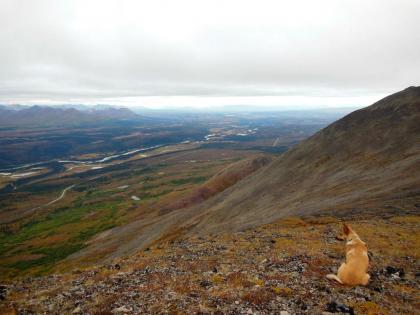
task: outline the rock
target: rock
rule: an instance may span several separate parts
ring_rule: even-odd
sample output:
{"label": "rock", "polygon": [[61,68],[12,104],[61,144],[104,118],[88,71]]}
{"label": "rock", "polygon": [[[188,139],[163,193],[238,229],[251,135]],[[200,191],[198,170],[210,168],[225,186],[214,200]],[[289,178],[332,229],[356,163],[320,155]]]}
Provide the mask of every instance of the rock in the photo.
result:
{"label": "rock", "polygon": [[6,286],[2,285],[0,285],[0,301],[2,301],[6,299],[7,294],[7,290]]}
{"label": "rock", "polygon": [[129,309],[124,306],[121,306],[121,307],[113,309],[112,312],[113,313],[118,314],[122,314],[132,312]]}
{"label": "rock", "polygon": [[202,280],[201,282],[200,280],[200,286],[204,288],[210,287],[212,284],[211,282],[206,280]]}
{"label": "rock", "polygon": [[333,313],[339,312],[349,314],[354,315],[354,311],[353,308],[343,304],[333,301],[329,303],[328,303],[326,307],[326,311]]}
{"label": "rock", "polygon": [[323,284],[318,284],[316,288],[316,289],[318,292],[322,292],[331,293],[331,292],[330,288],[329,288]]}
{"label": "rock", "polygon": [[291,314],[287,311],[283,310],[284,311],[280,311],[280,315],[289,315]]}
{"label": "rock", "polygon": [[391,266],[387,266],[385,269],[385,274],[389,276],[390,276],[395,279],[402,278],[405,276],[405,273],[404,269],[400,268],[393,267]]}
{"label": "rock", "polygon": [[374,289],[373,290],[380,293],[384,292],[384,290],[383,286],[376,286],[372,288]]}
{"label": "rock", "polygon": [[354,289],[354,293],[358,295],[364,295],[364,293],[361,287],[357,287],[355,288]]}
{"label": "rock", "polygon": [[72,312],[72,314],[80,314],[82,311],[80,307],[81,306],[77,306]]}

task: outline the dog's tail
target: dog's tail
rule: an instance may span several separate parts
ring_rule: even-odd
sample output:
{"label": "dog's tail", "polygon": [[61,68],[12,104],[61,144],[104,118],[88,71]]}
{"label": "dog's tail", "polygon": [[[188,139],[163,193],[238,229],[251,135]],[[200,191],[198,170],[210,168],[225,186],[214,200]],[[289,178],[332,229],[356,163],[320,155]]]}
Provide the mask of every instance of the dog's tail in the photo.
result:
{"label": "dog's tail", "polygon": [[331,280],[334,280],[340,283],[341,285],[342,283],[342,282],[338,276],[334,274],[329,274],[325,276],[327,277],[327,278]]}

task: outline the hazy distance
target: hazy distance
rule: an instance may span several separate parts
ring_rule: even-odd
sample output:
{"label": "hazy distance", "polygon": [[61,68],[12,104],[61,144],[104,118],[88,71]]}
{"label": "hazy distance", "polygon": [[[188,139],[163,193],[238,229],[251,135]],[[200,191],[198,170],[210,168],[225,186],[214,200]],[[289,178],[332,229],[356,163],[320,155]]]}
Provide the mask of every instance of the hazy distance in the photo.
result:
{"label": "hazy distance", "polygon": [[417,28],[420,17],[420,2],[416,0],[268,1],[63,1],[52,0],[28,1],[0,0],[0,69],[0,104],[108,104],[157,108],[213,108],[233,105],[285,109],[331,107],[363,107],[386,95],[411,85],[418,85],[418,70],[420,66],[420,33],[411,31]]}

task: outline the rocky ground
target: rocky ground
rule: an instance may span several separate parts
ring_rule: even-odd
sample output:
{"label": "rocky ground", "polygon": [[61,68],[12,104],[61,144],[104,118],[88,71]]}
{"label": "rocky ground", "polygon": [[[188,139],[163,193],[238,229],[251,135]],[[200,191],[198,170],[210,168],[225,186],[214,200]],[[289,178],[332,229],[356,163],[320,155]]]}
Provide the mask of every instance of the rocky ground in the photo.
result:
{"label": "rocky ground", "polygon": [[340,220],[328,217],[299,219],[295,218],[285,219],[260,228],[231,234],[200,236],[170,240],[154,245],[133,256],[119,260],[114,263],[64,274],[27,278],[5,283],[0,287],[0,314],[211,314],[329,314],[334,313],[357,314],[418,314],[420,304],[418,299],[420,276],[419,261],[420,251],[420,216],[404,216],[379,219],[353,220],[349,222],[369,247],[371,281],[367,287],[347,287],[328,281],[324,276],[337,269],[344,257],[344,242],[340,240]]}

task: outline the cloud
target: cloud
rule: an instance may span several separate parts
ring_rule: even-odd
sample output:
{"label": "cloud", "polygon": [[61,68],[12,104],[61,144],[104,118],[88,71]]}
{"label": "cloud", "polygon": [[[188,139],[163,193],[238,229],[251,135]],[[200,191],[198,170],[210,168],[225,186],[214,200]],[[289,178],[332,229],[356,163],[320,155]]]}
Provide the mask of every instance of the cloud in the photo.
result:
{"label": "cloud", "polygon": [[0,103],[69,102],[102,102],[111,101],[128,105],[160,100],[160,104],[174,104],[186,99],[204,103],[231,102],[259,103],[271,98],[270,102],[282,104],[292,99],[304,98],[308,104],[334,100],[339,103],[368,102],[373,96],[382,95],[419,83],[418,74],[420,67],[420,33],[417,28],[420,17],[420,2],[416,0],[336,0],[314,1],[309,0],[261,1],[181,1],[120,1],[0,0]]}

